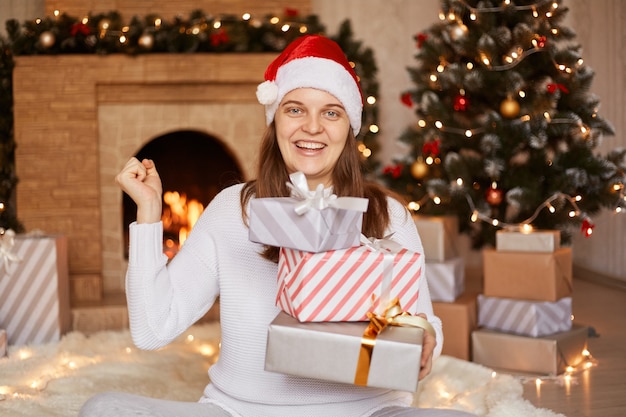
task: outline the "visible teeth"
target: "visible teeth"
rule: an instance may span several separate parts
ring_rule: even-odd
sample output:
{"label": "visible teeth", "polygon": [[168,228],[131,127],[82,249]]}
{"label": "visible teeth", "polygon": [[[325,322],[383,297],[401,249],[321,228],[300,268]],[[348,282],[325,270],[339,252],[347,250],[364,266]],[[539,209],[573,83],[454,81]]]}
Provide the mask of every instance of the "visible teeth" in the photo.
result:
{"label": "visible teeth", "polygon": [[325,146],[324,145],[320,143],[302,142],[298,142],[296,145],[301,148],[310,149],[321,149]]}

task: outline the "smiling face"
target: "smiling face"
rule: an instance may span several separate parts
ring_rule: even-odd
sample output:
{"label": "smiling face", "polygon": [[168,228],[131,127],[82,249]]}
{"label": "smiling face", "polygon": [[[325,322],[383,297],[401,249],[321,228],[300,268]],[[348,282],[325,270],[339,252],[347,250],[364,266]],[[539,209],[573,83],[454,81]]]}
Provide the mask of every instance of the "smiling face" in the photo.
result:
{"label": "smiling face", "polygon": [[309,185],[309,189],[314,190],[320,182],[326,187],[332,185],[332,173],[336,163],[344,148],[347,140],[350,124],[347,113],[339,100],[332,95],[324,91],[311,88],[297,88],[286,94],[280,104],[274,118],[278,145],[289,173],[300,171],[305,174]]}

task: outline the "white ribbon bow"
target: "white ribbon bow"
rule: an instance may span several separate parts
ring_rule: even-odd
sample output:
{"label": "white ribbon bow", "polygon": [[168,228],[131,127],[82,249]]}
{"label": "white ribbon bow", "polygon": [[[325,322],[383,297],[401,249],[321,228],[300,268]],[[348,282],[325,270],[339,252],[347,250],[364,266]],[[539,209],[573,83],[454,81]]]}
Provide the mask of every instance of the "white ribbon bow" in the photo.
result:
{"label": "white ribbon bow", "polygon": [[0,259],[6,270],[8,272],[10,262],[19,262],[23,260],[16,255],[11,252],[15,243],[15,233],[12,229],[7,229],[4,233],[0,235]]}
{"label": "white ribbon bow", "polygon": [[291,182],[285,183],[291,192],[291,196],[301,201],[296,204],[294,210],[298,215],[302,215],[312,209],[322,210],[328,207],[366,212],[368,204],[368,199],[355,197],[338,197],[332,193],[332,187],[325,190],[323,184],[319,184],[315,191],[310,191],[308,185],[305,174],[301,172],[295,172],[290,175]]}
{"label": "white ribbon bow", "polygon": [[383,308],[391,302],[391,289],[393,277],[393,270],[395,254],[399,253],[404,247],[391,239],[393,232],[381,239],[370,237],[369,238],[362,234],[361,235],[360,240],[361,244],[370,250],[383,253],[384,257],[382,263],[382,270],[381,293],[379,305],[379,308]]}

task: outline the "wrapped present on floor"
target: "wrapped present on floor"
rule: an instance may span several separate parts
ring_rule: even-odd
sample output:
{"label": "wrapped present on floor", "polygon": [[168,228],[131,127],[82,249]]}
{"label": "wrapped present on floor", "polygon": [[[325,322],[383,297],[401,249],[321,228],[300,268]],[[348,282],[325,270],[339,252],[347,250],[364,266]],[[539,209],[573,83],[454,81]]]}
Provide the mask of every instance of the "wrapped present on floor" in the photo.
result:
{"label": "wrapped present on floor", "polygon": [[431,299],[433,301],[452,302],[465,291],[465,263],[463,257],[456,257],[440,262],[426,261],[425,265],[426,275],[429,287]]}
{"label": "wrapped present on floor", "polygon": [[570,247],[563,247],[551,253],[503,252],[492,249],[483,249],[483,295],[491,297],[496,297],[543,301],[556,301],[572,294],[572,251]]}
{"label": "wrapped present on floor", "polygon": [[514,231],[500,230],[496,232],[496,251],[528,252],[544,252],[549,253],[554,252],[560,248],[560,231],[556,230],[538,230],[526,233]]}
{"label": "wrapped present on floor", "polygon": [[379,332],[375,330],[378,326],[364,322],[341,322],[303,323],[282,311],[269,326],[266,352],[265,369],[269,371],[304,377],[357,385],[415,392],[418,384],[423,336],[423,329],[419,327],[387,325]]}
{"label": "wrapped present on floor", "polygon": [[506,298],[490,297],[478,295],[478,325],[488,329],[497,330],[528,336],[537,337],[570,330],[572,326],[572,297],[565,297],[555,302],[518,300]]}
{"label": "wrapped present on floor", "polygon": [[567,368],[580,366],[587,358],[584,353],[587,348],[588,334],[589,328],[584,326],[574,325],[571,330],[540,337],[535,337],[516,335],[485,329],[476,330],[472,334],[472,361],[496,369],[505,371],[546,375],[557,375],[563,373]]}
{"label": "wrapped present on floor", "polygon": [[380,313],[393,298],[398,298],[402,306],[409,312],[415,312],[419,293],[419,282],[422,272],[421,254],[409,251],[389,239],[370,240],[362,237],[363,245],[353,248],[317,253],[281,248],[279,255],[277,305],[284,311],[303,322],[318,321],[367,321],[367,312]]}
{"label": "wrapped present on floor", "polygon": [[254,242],[277,247],[283,247],[311,252],[320,252],[359,246],[363,214],[367,210],[368,200],[363,198],[349,197],[338,197],[321,186],[314,192],[310,192],[303,173],[297,172],[290,176],[292,182],[288,184],[292,190],[291,197],[265,198],[255,198],[250,201],[249,222],[249,239]]}
{"label": "wrapped present on floor", "polygon": [[455,216],[432,216],[414,215],[414,220],[422,242],[426,261],[441,262],[458,256],[457,244],[456,240],[459,233],[458,218]]}
{"label": "wrapped present on floor", "polygon": [[467,360],[471,360],[471,335],[473,331],[477,329],[477,305],[476,303],[477,293],[473,292],[465,292],[453,302],[432,302],[435,315],[439,317],[442,322],[444,343],[443,344],[442,354],[452,356],[460,359]]}
{"label": "wrapped present on floor", "polygon": [[69,299],[68,265],[67,254],[67,237],[58,235],[17,234],[12,249],[13,260],[0,263],[0,328],[6,329],[8,345],[40,344],[59,340],[62,334],[70,330],[71,324],[71,315]]}
{"label": "wrapped present on floor", "polygon": [[2,329],[0,329],[0,358],[6,356],[7,350],[7,339],[6,330]]}

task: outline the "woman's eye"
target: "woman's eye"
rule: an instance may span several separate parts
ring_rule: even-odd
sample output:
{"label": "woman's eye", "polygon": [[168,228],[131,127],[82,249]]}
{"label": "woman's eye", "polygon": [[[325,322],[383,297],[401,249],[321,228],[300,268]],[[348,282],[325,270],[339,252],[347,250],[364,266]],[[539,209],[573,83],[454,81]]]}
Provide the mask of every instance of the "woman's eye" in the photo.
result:
{"label": "woman's eye", "polygon": [[298,114],[302,112],[302,110],[298,108],[290,108],[289,110],[288,108],[288,113],[294,114]]}
{"label": "woman's eye", "polygon": [[328,111],[326,112],[328,113],[326,113],[328,117],[335,118],[339,116],[339,115],[336,111],[330,110]]}

